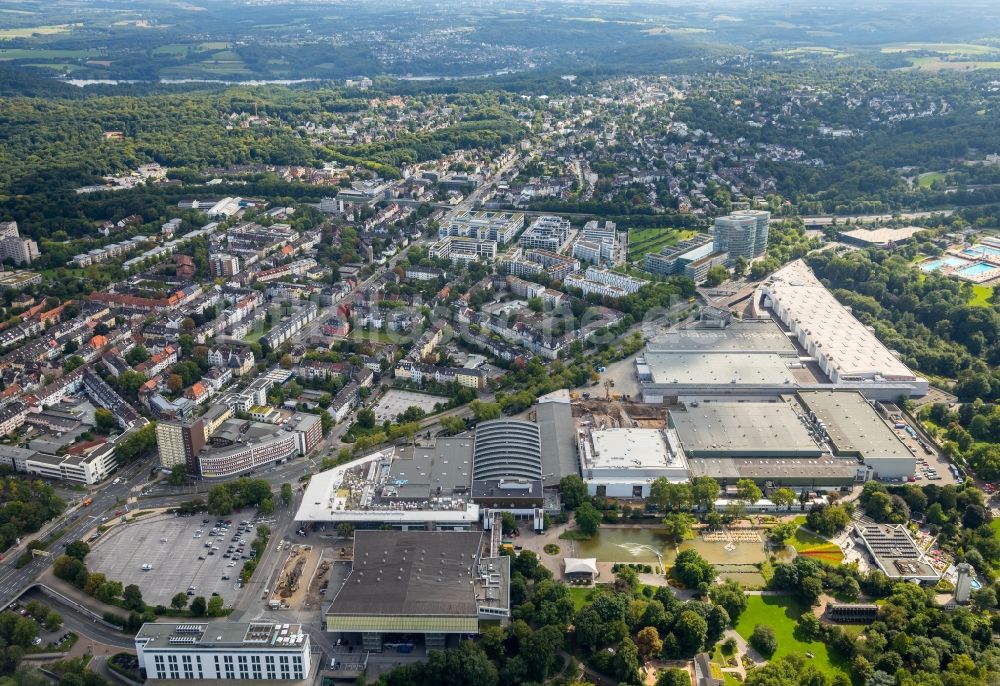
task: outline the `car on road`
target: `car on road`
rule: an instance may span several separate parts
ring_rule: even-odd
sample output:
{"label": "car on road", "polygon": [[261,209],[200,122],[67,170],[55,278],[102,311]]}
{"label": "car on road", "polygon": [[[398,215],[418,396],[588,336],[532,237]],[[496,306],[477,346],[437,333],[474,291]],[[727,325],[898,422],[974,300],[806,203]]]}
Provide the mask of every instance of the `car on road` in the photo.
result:
{"label": "car on road", "polygon": [[198,560],[202,560],[202,561],[206,560],[206,557],[203,555],[199,555],[198,558]]}
{"label": "car on road", "polygon": [[[221,580],[225,580],[226,581],[230,580],[230,576],[227,574],[223,575],[222,574]],[[215,595],[219,595],[216,593],[212,594]]]}

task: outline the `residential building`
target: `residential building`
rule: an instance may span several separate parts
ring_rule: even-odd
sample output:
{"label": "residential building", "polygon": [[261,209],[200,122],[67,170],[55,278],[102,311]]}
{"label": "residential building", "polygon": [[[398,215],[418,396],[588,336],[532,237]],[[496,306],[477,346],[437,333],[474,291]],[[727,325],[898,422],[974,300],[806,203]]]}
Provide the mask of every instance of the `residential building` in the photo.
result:
{"label": "residential building", "polygon": [[448,236],[436,242],[429,247],[429,254],[433,257],[451,260],[453,264],[459,262],[466,263],[482,259],[492,261],[497,256],[497,242],[490,240],[480,240],[473,238],[454,236]]}
{"label": "residential building", "polygon": [[588,221],[578,234],[573,244],[572,251],[572,256],[584,262],[613,264],[617,261],[620,248],[615,223],[608,221],[601,224],[595,220]]}
{"label": "residential building", "polygon": [[441,222],[438,234],[441,239],[451,236],[456,237],[472,238],[481,241],[488,241],[502,245],[512,241],[524,226],[525,216],[521,213],[492,212],[478,211],[466,211],[452,215]]}
{"label": "residential building", "polygon": [[161,421],[157,423],[156,431],[160,468],[171,469],[176,466],[183,465],[187,470],[189,474],[195,475],[199,474],[198,454],[205,445],[206,433],[204,422],[200,418],[192,421]]}
{"label": "residential building", "polygon": [[248,347],[216,347],[209,350],[207,360],[211,366],[230,369],[234,375],[243,376],[253,371],[255,364],[255,357],[253,351]]}
{"label": "residential building", "polygon": [[29,239],[22,239],[19,235],[18,225],[16,221],[0,222],[0,260],[9,260],[16,264],[29,264],[40,255],[36,241]]}
{"label": "residential building", "polygon": [[538,248],[557,252],[561,250],[568,239],[570,227],[570,222],[565,219],[550,215],[544,215],[537,218],[519,238],[519,244],[525,248]]}
{"label": "residential building", "polygon": [[213,277],[219,277],[223,278],[232,277],[240,273],[242,269],[240,257],[226,253],[213,253],[209,255],[209,262],[210,272]]}

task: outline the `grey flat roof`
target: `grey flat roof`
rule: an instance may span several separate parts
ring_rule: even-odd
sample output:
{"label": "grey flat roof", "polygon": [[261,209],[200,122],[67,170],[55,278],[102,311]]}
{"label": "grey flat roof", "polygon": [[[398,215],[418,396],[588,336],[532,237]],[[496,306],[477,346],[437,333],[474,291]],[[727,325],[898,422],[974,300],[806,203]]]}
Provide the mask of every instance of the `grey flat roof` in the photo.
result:
{"label": "grey flat roof", "polygon": [[912,460],[913,456],[892,430],[877,413],[860,392],[852,391],[811,391],[799,393],[799,398],[805,407],[816,414],[817,420],[826,424],[826,429],[835,450],[839,454],[857,454],[864,458],[879,458],[896,457]]}
{"label": "grey flat roof", "polygon": [[682,384],[696,384],[708,386],[734,386],[743,385],[788,386],[790,391],[795,388],[795,377],[787,366],[789,359],[773,353],[721,353],[646,351],[644,358],[654,383],[659,385]]}
{"label": "grey flat roof", "polygon": [[669,411],[669,418],[687,455],[700,457],[749,455],[756,456],[781,456],[818,457],[822,452],[792,407],[784,402],[762,403],[720,403],[712,402],[689,408],[685,411]]}
{"label": "grey flat roof", "polygon": [[179,649],[188,648],[248,648],[256,650],[287,650],[301,648],[305,638],[300,624],[285,625],[268,621],[236,622],[211,622],[202,620],[183,623],[145,623],[136,635],[136,640],[149,640],[145,647]]}
{"label": "grey flat roof", "polygon": [[650,341],[650,350],[713,352],[772,352],[792,355],[796,353],[796,348],[777,323],[770,319],[749,319],[745,320],[734,320],[724,328],[714,328],[696,324],[689,327],[671,330],[657,336]]}
{"label": "grey flat roof", "polygon": [[475,563],[481,552],[483,532],[449,532],[357,530],[355,536],[353,569],[328,610],[327,615],[399,616],[439,616],[478,617],[478,612],[473,581]]}
{"label": "grey flat roof", "polygon": [[855,531],[883,571],[891,578],[938,578],[938,573],[927,562],[923,554],[916,546],[903,525],[876,524],[863,526],[855,524]]}
{"label": "grey flat roof", "polygon": [[692,477],[709,476],[719,479],[800,479],[839,480],[850,481],[854,479],[860,465],[855,460],[825,457],[820,459],[790,459],[786,460],[741,458],[698,458],[688,459]]}
{"label": "grey flat roof", "polygon": [[456,492],[467,492],[471,487],[473,442],[473,437],[439,439],[434,447],[407,446],[400,449],[390,467],[387,484],[395,486],[399,498],[425,499],[432,495],[437,495],[440,487],[440,494],[446,496]]}
{"label": "grey flat roof", "polygon": [[559,400],[540,400],[536,407],[536,422],[539,426],[541,443],[543,483],[546,487],[556,486],[563,476],[580,473],[571,408],[567,396],[566,403]]}

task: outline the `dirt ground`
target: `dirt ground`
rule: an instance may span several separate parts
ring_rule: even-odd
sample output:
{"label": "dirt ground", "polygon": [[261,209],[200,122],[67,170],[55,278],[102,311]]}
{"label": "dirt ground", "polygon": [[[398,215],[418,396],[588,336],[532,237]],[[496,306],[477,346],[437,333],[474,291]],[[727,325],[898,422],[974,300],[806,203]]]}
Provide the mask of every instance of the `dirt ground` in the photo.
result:
{"label": "dirt ground", "polygon": [[272,590],[271,599],[279,601],[284,609],[299,610],[319,609],[325,596],[324,591],[329,583],[331,566],[337,561],[347,560],[351,559],[352,551],[350,545],[346,546],[322,544],[318,545],[294,544],[289,547],[276,587]]}

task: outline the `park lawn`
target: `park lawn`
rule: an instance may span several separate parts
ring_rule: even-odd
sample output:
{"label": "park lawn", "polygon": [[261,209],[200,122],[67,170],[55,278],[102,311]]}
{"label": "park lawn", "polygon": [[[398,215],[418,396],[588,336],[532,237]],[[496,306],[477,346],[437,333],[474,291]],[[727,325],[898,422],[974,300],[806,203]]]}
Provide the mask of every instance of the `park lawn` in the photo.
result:
{"label": "park lawn", "polygon": [[928,188],[936,181],[944,181],[945,177],[945,172],[928,172],[918,175],[917,180],[918,186],[922,188]]}
{"label": "park lawn", "polygon": [[246,336],[243,340],[247,343],[257,343],[263,335],[265,335],[270,329],[265,330],[257,331],[252,332]]}
{"label": "park lawn", "polygon": [[594,590],[592,587],[573,587],[571,586],[568,588],[569,596],[573,602],[574,610],[578,612],[585,606],[591,602],[591,595]]}
{"label": "park lawn", "polygon": [[812,557],[822,562],[836,565],[843,561],[844,556],[840,547],[824,538],[802,528],[800,523],[800,527],[789,541],[799,555]]}
{"label": "park lawn", "polygon": [[972,295],[969,301],[969,305],[977,307],[992,307],[991,301],[994,291],[993,287],[979,284],[973,284],[972,289]]}
{"label": "park lawn", "polygon": [[830,676],[836,673],[845,671],[846,661],[830,652],[826,645],[820,641],[805,641],[796,637],[796,622],[803,612],[808,611],[799,601],[790,596],[749,596],[747,609],[741,615],[735,629],[744,639],[749,640],[755,626],[759,624],[771,626],[776,634],[778,648],[771,659],[776,659],[791,654],[798,654],[804,656],[808,652],[815,656],[810,661],[818,670]]}

